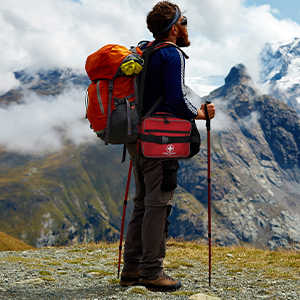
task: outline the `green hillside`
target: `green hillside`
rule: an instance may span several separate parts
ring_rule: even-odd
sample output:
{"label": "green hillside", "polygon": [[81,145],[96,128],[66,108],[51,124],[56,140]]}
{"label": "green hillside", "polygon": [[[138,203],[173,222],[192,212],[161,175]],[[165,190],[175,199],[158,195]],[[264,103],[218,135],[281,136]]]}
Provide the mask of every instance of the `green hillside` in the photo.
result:
{"label": "green hillside", "polygon": [[31,246],[30,246],[27,244],[6,234],[2,232],[0,232],[0,251],[15,251],[24,250],[35,249]]}
{"label": "green hillside", "polygon": [[77,148],[71,145],[66,146],[65,150],[59,153],[43,157],[31,157],[13,154],[2,151],[0,157],[1,174],[0,179],[0,219],[6,222],[0,222],[0,230],[21,239],[34,246],[74,243],[85,241],[97,241],[103,239],[115,239],[118,235],[118,227],[121,223],[120,216],[122,211],[129,161],[121,164],[122,147],[105,147],[96,139],[94,143]]}

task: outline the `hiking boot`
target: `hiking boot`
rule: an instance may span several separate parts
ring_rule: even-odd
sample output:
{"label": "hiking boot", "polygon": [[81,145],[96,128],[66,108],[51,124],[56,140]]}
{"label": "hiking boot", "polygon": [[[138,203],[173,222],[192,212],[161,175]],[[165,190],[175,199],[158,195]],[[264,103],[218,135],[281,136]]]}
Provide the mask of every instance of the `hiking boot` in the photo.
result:
{"label": "hiking boot", "polygon": [[140,270],[138,269],[134,270],[130,270],[126,271],[122,270],[120,284],[121,285],[125,287],[132,285],[136,285],[140,282],[139,281]]}
{"label": "hiking boot", "polygon": [[163,272],[163,276],[159,277],[158,279],[152,280],[148,280],[142,277],[140,277],[139,281],[139,285],[144,286],[148,289],[150,290],[161,291],[167,291],[176,290],[180,288],[181,287],[181,283],[180,280],[174,279],[172,277],[168,276],[164,273]]}

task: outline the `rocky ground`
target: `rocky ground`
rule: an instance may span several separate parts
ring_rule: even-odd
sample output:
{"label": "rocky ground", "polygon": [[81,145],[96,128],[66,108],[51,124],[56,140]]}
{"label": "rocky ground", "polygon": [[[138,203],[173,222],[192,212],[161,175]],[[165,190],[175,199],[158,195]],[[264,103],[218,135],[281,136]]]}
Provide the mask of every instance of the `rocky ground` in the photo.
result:
{"label": "rocky ground", "polygon": [[211,288],[208,283],[208,266],[198,260],[187,257],[182,258],[179,264],[171,264],[170,259],[166,257],[166,273],[181,280],[183,286],[179,291],[167,293],[151,292],[141,287],[124,288],[119,286],[117,275],[118,247],[115,243],[113,245],[104,244],[99,246],[82,246],[58,248],[48,248],[37,250],[15,251],[6,251],[0,252],[0,299],[82,299],[89,300],[104,299],[168,299],[227,299],[300,299],[300,272],[290,268],[283,268],[278,271],[282,276],[266,276],[263,270],[257,270],[248,268],[240,269],[234,269],[236,257],[230,254],[225,255],[225,259],[213,263]]}

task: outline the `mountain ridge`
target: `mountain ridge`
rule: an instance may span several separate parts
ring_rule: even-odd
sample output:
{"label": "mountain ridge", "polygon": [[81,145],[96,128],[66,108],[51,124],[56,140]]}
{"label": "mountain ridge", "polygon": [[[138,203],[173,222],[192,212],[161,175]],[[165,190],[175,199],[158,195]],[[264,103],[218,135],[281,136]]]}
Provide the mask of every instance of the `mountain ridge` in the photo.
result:
{"label": "mountain ridge", "polygon": [[[296,111],[286,104],[267,95],[263,95],[252,81],[244,65],[238,63],[229,72],[224,85],[211,92],[208,96],[200,98],[202,102],[209,100],[216,104],[217,109],[216,118],[211,122],[212,202],[212,238],[214,243],[225,246],[236,244],[250,243],[254,246],[275,249],[282,247],[289,248],[291,243],[300,244],[300,207],[297,201],[300,196],[300,153],[300,121]],[[121,165],[122,146],[104,146],[100,140],[96,138],[91,142],[79,146],[66,141],[64,150],[39,157],[8,152],[3,149],[0,152],[0,218],[0,229],[36,247],[71,244],[107,239],[116,240],[119,236],[124,195],[128,169],[128,160]],[[178,187],[175,192],[173,208],[170,217],[171,224],[169,228],[171,236],[180,238],[207,241],[207,169],[206,130],[200,129],[202,141],[201,152],[190,160],[180,160],[180,168],[178,172]],[[48,82],[45,74],[42,80],[27,79],[22,75],[26,88],[41,94],[48,93],[55,95],[68,84],[61,71],[54,72]],[[132,178],[125,225],[128,223],[133,204],[134,186]],[[85,87],[87,83],[85,77],[78,77],[75,81],[77,85]],[[190,88],[187,95],[196,97]],[[0,101],[9,101],[5,94]],[[15,91],[10,91],[11,94],[20,95]]]}

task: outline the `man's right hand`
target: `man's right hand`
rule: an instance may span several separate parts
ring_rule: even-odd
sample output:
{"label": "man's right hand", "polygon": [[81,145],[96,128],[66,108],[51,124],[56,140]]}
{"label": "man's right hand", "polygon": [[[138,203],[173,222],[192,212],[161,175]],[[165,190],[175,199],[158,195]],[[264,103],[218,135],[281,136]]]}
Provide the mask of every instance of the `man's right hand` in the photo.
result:
{"label": "man's right hand", "polygon": [[[215,104],[211,103],[209,104],[207,104],[207,108],[208,114],[210,120],[214,118],[215,114]],[[200,109],[198,109],[198,114],[196,118],[197,119],[206,120],[205,109],[205,104],[202,104]]]}

